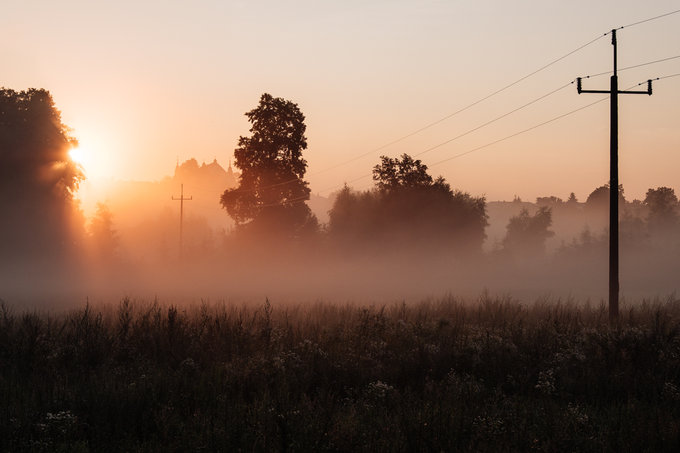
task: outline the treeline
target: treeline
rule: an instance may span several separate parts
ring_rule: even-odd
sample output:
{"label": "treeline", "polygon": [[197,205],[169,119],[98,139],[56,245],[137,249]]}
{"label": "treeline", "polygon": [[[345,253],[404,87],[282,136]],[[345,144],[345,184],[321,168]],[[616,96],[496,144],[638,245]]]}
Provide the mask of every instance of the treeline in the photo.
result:
{"label": "treeline", "polygon": [[[270,259],[280,250],[285,258],[291,250],[338,254],[342,256],[427,257],[461,262],[482,256],[490,219],[487,201],[454,188],[444,178],[431,175],[426,165],[406,153],[398,157],[382,156],[372,171],[374,187],[360,192],[347,185],[334,195],[328,222],[321,224],[309,207],[310,190],[305,179],[307,164],[302,153],[307,149],[305,117],[295,103],[263,93],[257,107],[245,114],[251,124],[250,136],[240,137],[234,153],[239,185],[214,196],[237,226],[219,233],[206,226],[198,229],[204,237],[190,239],[184,258],[197,261],[214,258],[251,256]],[[3,88],[0,92],[0,179],[6,216],[0,227],[0,242],[3,252],[3,265],[26,261],[61,262],[87,256],[87,263],[118,264],[130,257],[121,251],[121,238],[116,230],[115,213],[101,204],[87,226],[74,195],[85,175],[69,156],[69,149],[78,143],[63,123],[49,93],[44,90],[15,91]],[[609,187],[605,185],[594,190],[582,204],[573,194],[565,201],[557,197],[538,197],[535,203],[511,202],[512,215],[504,219],[504,232],[491,249],[490,257],[520,261],[546,256],[546,244],[555,237],[561,238],[558,256],[575,256],[605,247]],[[680,246],[680,205],[672,187],[649,189],[644,200],[627,201],[620,187],[622,247],[627,248],[677,250]],[[175,238],[151,236],[144,241],[149,248],[138,252],[148,261],[172,261]],[[169,212],[152,224],[167,224],[172,218]],[[572,224],[569,234],[562,231],[564,224]]]}

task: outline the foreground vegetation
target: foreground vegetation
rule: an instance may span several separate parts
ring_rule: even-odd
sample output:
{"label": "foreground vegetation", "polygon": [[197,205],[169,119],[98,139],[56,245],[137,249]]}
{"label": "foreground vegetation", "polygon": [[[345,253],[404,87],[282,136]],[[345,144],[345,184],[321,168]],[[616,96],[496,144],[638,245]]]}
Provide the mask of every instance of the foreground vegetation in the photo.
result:
{"label": "foreground vegetation", "polygon": [[343,305],[279,306],[267,302],[259,307],[202,304],[185,308],[124,300],[116,307],[97,310],[90,306],[66,314],[16,313],[3,304],[0,314],[0,442],[2,451],[526,451],[680,451],[680,300],[646,302],[625,308],[619,328],[608,327],[606,307],[547,302],[524,305],[514,301],[483,297],[472,305],[453,300],[375,307]]}

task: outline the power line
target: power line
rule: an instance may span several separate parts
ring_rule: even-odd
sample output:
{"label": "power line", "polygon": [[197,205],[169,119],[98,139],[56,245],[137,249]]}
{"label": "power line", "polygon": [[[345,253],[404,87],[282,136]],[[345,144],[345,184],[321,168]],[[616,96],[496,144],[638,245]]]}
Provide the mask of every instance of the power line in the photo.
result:
{"label": "power line", "polygon": [[[615,30],[620,30],[626,28],[628,28],[641,24],[655,20],[672,15],[678,13],[680,13],[680,9],[673,11],[656,16],[619,27]],[[612,31],[608,31],[607,35],[611,33],[612,33]]]}
{"label": "power line", "polygon": [[[677,74],[666,75],[668,76],[663,76],[652,79],[651,80],[655,81],[680,76],[680,73],[675,73]],[[647,80],[636,85],[637,86],[647,83]]]}
{"label": "power line", "polygon": [[[440,164],[463,156],[491,146],[517,136],[528,132],[568,116],[590,107],[607,99],[605,96],[603,98],[578,108],[552,118],[523,130],[504,137],[464,152],[458,154],[431,164],[430,167],[432,167]],[[680,76],[680,73],[652,79],[653,80],[660,80],[672,77]],[[625,89],[628,90],[640,85],[648,83],[645,81],[627,88]]]}
{"label": "power line", "polygon": [[491,98],[548,68],[597,41],[607,34],[603,34],[567,53],[507,85],[469,104],[454,112],[432,122],[414,131],[385,144],[350,159],[314,173],[313,175],[317,175],[355,161],[402,141],[443,122]]}
{"label": "power line", "polygon": [[[465,106],[454,112],[425,125],[424,126],[387,143],[370,150],[347,160],[307,175],[310,176],[315,176],[351,163],[393,145],[433,127],[493,97],[531,77],[548,68],[596,42],[602,38],[612,33],[612,31],[608,31],[565,54],[493,92]],[[541,99],[540,98],[472,130],[467,132],[460,136],[415,155],[416,156],[423,154],[451,142],[480,128],[499,120],[504,117]],[[680,9],[622,26],[617,29],[628,28],[675,14],[680,13]],[[286,185],[298,181],[298,178],[293,179],[253,189],[244,189],[238,191],[240,192],[254,192],[265,189]],[[680,58],[680,55],[620,69],[620,71],[630,69],[664,61]],[[609,73],[609,71],[585,77],[584,78],[594,77]],[[545,97],[553,93],[552,92],[544,96]],[[565,87],[561,87],[557,91]],[[357,179],[363,179],[363,177]]]}
{"label": "power line", "polygon": [[585,109],[588,108],[605,100],[607,98],[603,98],[550,119],[523,130],[504,137],[464,152],[455,155],[431,164],[430,167],[432,167],[443,163],[483,149],[523,134],[548,124]]}
{"label": "power line", "polygon": [[[675,56],[669,57],[648,62],[634,65],[618,69],[619,72],[631,69],[645,66],[661,62],[669,61],[671,60],[680,58],[680,54]],[[607,71],[599,73],[582,77],[582,79],[592,78],[612,73],[612,71]]]}
{"label": "power line", "polygon": [[[537,124],[530,127],[504,137],[441,160],[429,165],[429,167],[433,167],[449,161],[475,152],[481,150],[531,131],[593,106],[604,101],[608,97],[604,97],[600,99]],[[331,186],[319,191],[320,194],[337,188],[372,176],[372,174],[364,174],[362,176]],[[655,81],[680,76],[680,73],[676,73],[651,79]],[[644,81],[626,88],[628,90],[647,83],[649,81]],[[299,199],[288,200],[288,202],[300,201]],[[574,82],[570,82],[567,86],[571,85]],[[421,153],[414,155],[416,156],[423,153]]]}
{"label": "power line", "polygon": [[[552,118],[548,120],[535,125],[520,131],[496,140],[444,159],[429,165],[429,167],[433,167],[454,159],[467,155],[491,146],[518,136],[558,120],[599,103],[605,100],[607,98],[603,98]],[[328,191],[346,184],[370,177],[371,175],[365,174],[359,177],[328,188],[321,191],[322,192]],[[437,146],[444,146],[442,144]],[[574,82],[566,85],[567,86]]]}
{"label": "power line", "polygon": [[[573,114],[585,109],[586,109],[607,99],[605,96],[603,98],[552,118],[548,120],[507,136],[485,144],[436,162],[430,165],[429,168],[446,162],[475,152],[523,134]],[[651,80],[662,80],[668,78],[676,77],[680,76],[680,73],[679,73],[658,77]],[[628,90],[641,85],[649,83],[644,81],[625,89]],[[364,179],[370,175],[365,175],[354,180]]]}
{"label": "power line", "polygon": [[574,83],[574,80],[541,96],[523,105],[493,119],[484,123],[457,136],[439,144],[413,155],[416,157],[438,148],[454,141],[493,123],[529,106],[565,88]]}
{"label": "power line", "polygon": [[[416,130],[366,152],[344,161],[310,174],[309,176],[315,176],[351,163],[393,145],[433,127],[493,97],[535,75],[594,43],[607,35],[603,34],[593,39],[531,72],[483,97],[463,107]],[[256,192],[254,191],[280,186],[292,183],[299,179],[292,179],[290,180],[281,182],[261,187],[257,189],[245,189],[239,191],[241,192]]]}

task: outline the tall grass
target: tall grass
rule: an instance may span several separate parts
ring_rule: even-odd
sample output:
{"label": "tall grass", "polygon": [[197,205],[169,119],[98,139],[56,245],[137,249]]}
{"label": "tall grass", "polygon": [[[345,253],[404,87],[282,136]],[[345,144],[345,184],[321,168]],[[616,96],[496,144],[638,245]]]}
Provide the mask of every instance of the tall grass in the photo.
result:
{"label": "tall grass", "polygon": [[122,300],[118,306],[95,309],[91,306],[61,314],[16,311],[0,305],[0,446],[3,451],[525,451],[680,451],[680,300],[647,301],[624,308],[620,326],[610,328],[606,306],[546,300],[528,304],[484,295],[471,304],[451,298],[408,305],[366,306],[323,304],[279,306],[268,301],[259,307],[204,303],[186,307]]}

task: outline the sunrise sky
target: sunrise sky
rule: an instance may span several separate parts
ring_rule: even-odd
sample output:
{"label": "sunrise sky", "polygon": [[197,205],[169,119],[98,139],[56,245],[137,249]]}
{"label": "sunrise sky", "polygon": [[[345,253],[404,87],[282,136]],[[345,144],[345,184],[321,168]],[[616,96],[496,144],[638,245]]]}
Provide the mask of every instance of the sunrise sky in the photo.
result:
{"label": "sunrise sky", "polygon": [[[679,9],[678,0],[638,1],[396,1],[119,1],[115,2],[4,0],[0,20],[0,85],[17,90],[33,87],[48,89],[74,135],[80,140],[83,165],[93,185],[104,178],[155,180],[172,173],[177,159],[218,160],[226,166],[241,135],[248,134],[249,123],[243,113],[254,108],[263,92],[295,101],[307,118],[308,180],[314,193],[327,195],[345,182],[360,190],[371,186],[370,171],[380,155],[419,154],[434,175],[443,175],[454,187],[494,200],[554,195],[566,198],[572,190],[580,200],[608,180],[609,107],[607,100],[548,125],[458,158],[439,162],[551,119],[607,96],[577,93],[573,84],[522,110],[462,138],[424,153],[429,149],[569,83],[577,77],[611,70],[612,48],[608,35],[547,69],[472,108],[389,147],[377,149],[475,102],[615,28]],[[648,187],[670,186],[680,193],[680,76],[655,82],[653,96],[620,96],[620,176],[628,198],[643,198]],[[619,30],[619,68],[680,55],[680,13]],[[680,73],[680,58],[620,72],[621,90],[652,78]],[[584,80],[584,89],[608,89],[608,76]]]}

